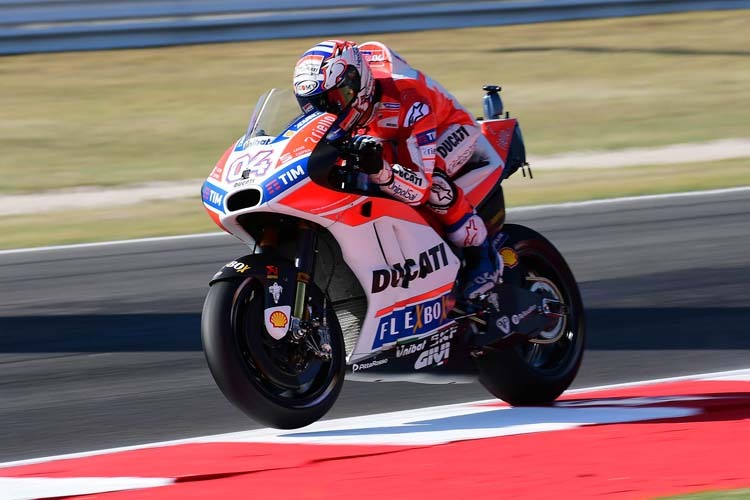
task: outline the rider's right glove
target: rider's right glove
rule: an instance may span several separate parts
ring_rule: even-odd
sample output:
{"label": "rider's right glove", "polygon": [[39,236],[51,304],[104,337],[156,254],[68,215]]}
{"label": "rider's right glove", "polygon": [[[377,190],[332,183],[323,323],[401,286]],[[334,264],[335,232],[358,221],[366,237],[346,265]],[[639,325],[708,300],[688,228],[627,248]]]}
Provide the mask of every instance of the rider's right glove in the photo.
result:
{"label": "rider's right glove", "polygon": [[348,146],[349,153],[355,156],[360,169],[367,174],[377,174],[383,167],[383,145],[377,138],[366,135],[358,135],[353,137]]}

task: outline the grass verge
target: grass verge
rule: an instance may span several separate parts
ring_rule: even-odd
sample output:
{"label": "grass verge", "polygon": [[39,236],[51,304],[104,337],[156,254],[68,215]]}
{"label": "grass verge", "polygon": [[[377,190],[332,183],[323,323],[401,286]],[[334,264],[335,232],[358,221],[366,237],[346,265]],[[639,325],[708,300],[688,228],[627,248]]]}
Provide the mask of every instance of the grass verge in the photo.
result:
{"label": "grass verge", "polygon": [[[480,113],[482,83],[502,83],[507,106],[521,121],[529,151],[539,155],[569,151],[661,145],[733,137],[750,137],[750,56],[746,34],[750,28],[750,10],[732,10],[597,20],[361,36],[357,40],[376,38],[385,42],[447,87],[473,112]],[[272,86],[289,87],[294,62],[317,38],[130,50],[26,55],[0,57],[0,168],[3,178],[0,193],[26,192],[83,185],[112,185],[205,176],[226,147],[242,133],[257,96]]]}
{"label": "grass verge", "polygon": [[660,497],[660,500],[746,500],[750,499],[750,489],[737,489],[739,490],[717,491],[710,491],[686,495],[664,497]]}
{"label": "grass verge", "polygon": [[507,206],[529,205],[627,196],[634,196],[674,192],[691,191],[750,185],[750,159],[734,159],[707,164],[698,163],[605,169],[540,170],[533,172],[534,179],[524,178],[519,171],[504,182]]}
{"label": "grass verge", "polygon": [[[727,160],[709,165],[695,164],[614,169],[604,169],[537,171],[532,180],[517,173],[506,181],[505,196],[509,207],[524,205],[586,200],[591,199],[730,187],[750,184],[750,170],[747,160]],[[144,203],[136,206],[100,211],[68,211],[12,217],[0,217],[0,249],[27,247],[197,233],[217,230],[204,211],[198,197],[191,199]]]}

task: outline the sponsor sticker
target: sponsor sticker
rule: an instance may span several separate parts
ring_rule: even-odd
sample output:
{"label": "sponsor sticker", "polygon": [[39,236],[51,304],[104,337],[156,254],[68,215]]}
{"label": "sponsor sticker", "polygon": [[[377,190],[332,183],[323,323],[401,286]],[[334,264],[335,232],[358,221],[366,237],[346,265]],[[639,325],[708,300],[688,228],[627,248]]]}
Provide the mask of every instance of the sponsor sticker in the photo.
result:
{"label": "sponsor sticker", "polygon": [[512,315],[511,321],[514,325],[518,325],[521,321],[537,310],[536,306],[532,305],[525,310],[517,314]]}
{"label": "sponsor sticker", "polygon": [[301,117],[299,121],[292,125],[289,130],[295,131],[299,131],[322,114],[322,112],[315,112]]}
{"label": "sponsor sticker", "polygon": [[208,182],[204,182],[202,189],[202,200],[204,204],[220,212],[225,213],[224,207],[224,203],[227,192],[220,188]]}
{"label": "sponsor sticker", "polygon": [[414,367],[416,371],[430,366],[439,366],[445,363],[448,359],[450,355],[450,346],[455,330],[452,328],[447,331],[438,333],[430,337],[431,346],[420,354],[416,361]]}
{"label": "sponsor sticker", "polygon": [[399,165],[394,165],[392,168],[393,173],[405,181],[413,186],[417,186],[422,187],[424,180],[418,173],[408,169]]}
{"label": "sponsor sticker", "polygon": [[456,194],[454,186],[446,178],[441,175],[435,174],[433,177],[433,181],[430,190],[429,202],[432,208],[438,210],[438,213],[446,213],[449,208],[454,204]]}
{"label": "sponsor sticker", "polygon": [[275,311],[270,314],[269,319],[272,326],[276,328],[282,328],[286,326],[288,322],[288,316],[281,311]]}
{"label": "sponsor sticker", "polygon": [[264,189],[268,194],[270,199],[278,195],[307,178],[307,173],[305,167],[307,160],[303,160],[292,165],[286,168],[264,183]]}
{"label": "sponsor sticker", "polygon": [[387,364],[389,360],[386,358],[382,359],[378,359],[362,363],[356,363],[352,365],[352,371],[354,372],[361,371]]}
{"label": "sponsor sticker", "polygon": [[366,61],[372,65],[376,67],[381,66],[386,62],[386,58],[384,50],[380,49],[373,49],[371,50],[365,50],[361,51]]}
{"label": "sponsor sticker", "polygon": [[518,263],[518,255],[515,250],[509,247],[504,247],[499,252],[503,260],[504,265],[510,268],[515,268]]}
{"label": "sponsor sticker", "polygon": [[273,285],[269,286],[268,290],[270,294],[271,294],[275,304],[278,304],[280,298],[283,291],[283,287],[281,286],[276,282],[274,282]]}
{"label": "sponsor sticker", "polygon": [[310,94],[316,90],[318,86],[318,82],[314,80],[302,80],[295,83],[295,91],[297,95],[306,95]]}
{"label": "sponsor sticker", "polygon": [[502,316],[496,320],[495,324],[498,329],[506,335],[510,333],[510,321],[508,317],[509,316]]}
{"label": "sponsor sticker", "polygon": [[226,268],[230,268],[241,274],[244,274],[244,272],[251,268],[251,265],[236,261],[232,261],[223,266]]}
{"label": "sponsor sticker", "polygon": [[397,117],[386,117],[382,119],[381,119],[377,122],[378,126],[384,128],[398,128],[398,121]]}
{"label": "sponsor sticker", "polygon": [[444,138],[442,140],[436,149],[440,156],[445,159],[448,155],[450,153],[465,140],[469,137],[469,133],[465,126],[461,126],[451,134]]}
{"label": "sponsor sticker", "polygon": [[377,332],[373,344],[373,349],[377,349],[386,344],[392,343],[404,338],[416,336],[434,330],[448,321],[448,313],[452,306],[450,296],[447,294],[437,298],[417,304],[410,305],[402,309],[393,312],[381,318],[377,328]]}
{"label": "sponsor sticker", "polygon": [[430,108],[426,103],[420,102],[415,102],[411,107],[407,113],[404,122],[404,127],[412,127],[416,122],[420,120],[426,116],[430,113]]}
{"label": "sponsor sticker", "polygon": [[393,265],[391,269],[376,269],[372,271],[372,280],[371,293],[379,293],[389,288],[393,288],[406,285],[410,282],[418,279],[422,279],[445,266],[449,265],[447,250],[444,242],[439,244],[424,251],[413,258],[406,258],[403,263],[397,263]]}
{"label": "sponsor sticker", "polygon": [[433,129],[417,134],[416,139],[417,137],[417,145],[422,146],[432,143],[436,142],[436,129]]}
{"label": "sponsor sticker", "polygon": [[287,333],[289,329],[289,320],[291,313],[291,306],[279,306],[265,309],[264,313],[265,325],[268,332],[271,337],[277,340],[282,339]]}
{"label": "sponsor sticker", "polygon": [[278,279],[279,277],[279,270],[278,266],[274,265],[266,265],[266,275],[267,279]]}
{"label": "sponsor sticker", "polygon": [[398,358],[407,356],[415,354],[419,352],[423,351],[427,344],[427,340],[423,340],[405,344],[397,345],[396,350],[396,357]]}
{"label": "sponsor sticker", "polygon": [[312,80],[316,79],[320,71],[324,56],[317,54],[309,54],[300,58],[295,67],[294,76],[295,82]]}

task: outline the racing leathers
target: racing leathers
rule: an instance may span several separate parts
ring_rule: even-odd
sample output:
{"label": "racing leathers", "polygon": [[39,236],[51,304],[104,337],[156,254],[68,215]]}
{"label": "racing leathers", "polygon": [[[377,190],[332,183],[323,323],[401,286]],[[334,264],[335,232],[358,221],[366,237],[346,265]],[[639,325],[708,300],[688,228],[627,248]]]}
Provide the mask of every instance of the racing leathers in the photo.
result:
{"label": "racing leathers", "polygon": [[424,74],[408,65],[401,57],[379,42],[369,42],[358,46],[376,80],[377,94],[373,116],[366,127],[357,131],[358,136],[370,136],[383,144],[383,163],[380,171],[370,176],[371,182],[379,185],[381,190],[409,205],[425,209],[445,227],[447,237],[454,246],[463,248],[467,264],[465,293],[470,299],[490,289],[502,272],[502,261],[488,242],[486,226],[452,179],[470,159],[502,167],[502,160],[485,139],[471,114],[442,86]]}

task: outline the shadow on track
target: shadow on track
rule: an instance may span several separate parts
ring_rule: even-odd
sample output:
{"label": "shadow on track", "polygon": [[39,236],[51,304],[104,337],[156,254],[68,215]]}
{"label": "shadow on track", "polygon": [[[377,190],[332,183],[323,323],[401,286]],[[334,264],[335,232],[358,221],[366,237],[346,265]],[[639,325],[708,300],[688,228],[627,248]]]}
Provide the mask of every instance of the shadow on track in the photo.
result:
{"label": "shadow on track", "polygon": [[200,336],[200,313],[187,314],[79,315],[28,317],[0,317],[0,353],[55,352],[136,352],[151,351],[160,352],[197,351],[202,350]]}
{"label": "shadow on track", "polygon": [[[0,353],[67,352],[169,352],[201,350],[199,313],[179,314],[144,314],[35,316],[0,317]],[[750,336],[746,335],[747,324],[750,324],[750,308],[597,308],[587,310],[588,339],[587,350],[611,350],[750,349]]]}
{"label": "shadow on track", "polygon": [[747,326],[750,322],[750,308],[605,308],[587,310],[587,325],[588,331],[587,350],[668,350],[691,349],[750,349],[750,338],[747,334]]}

